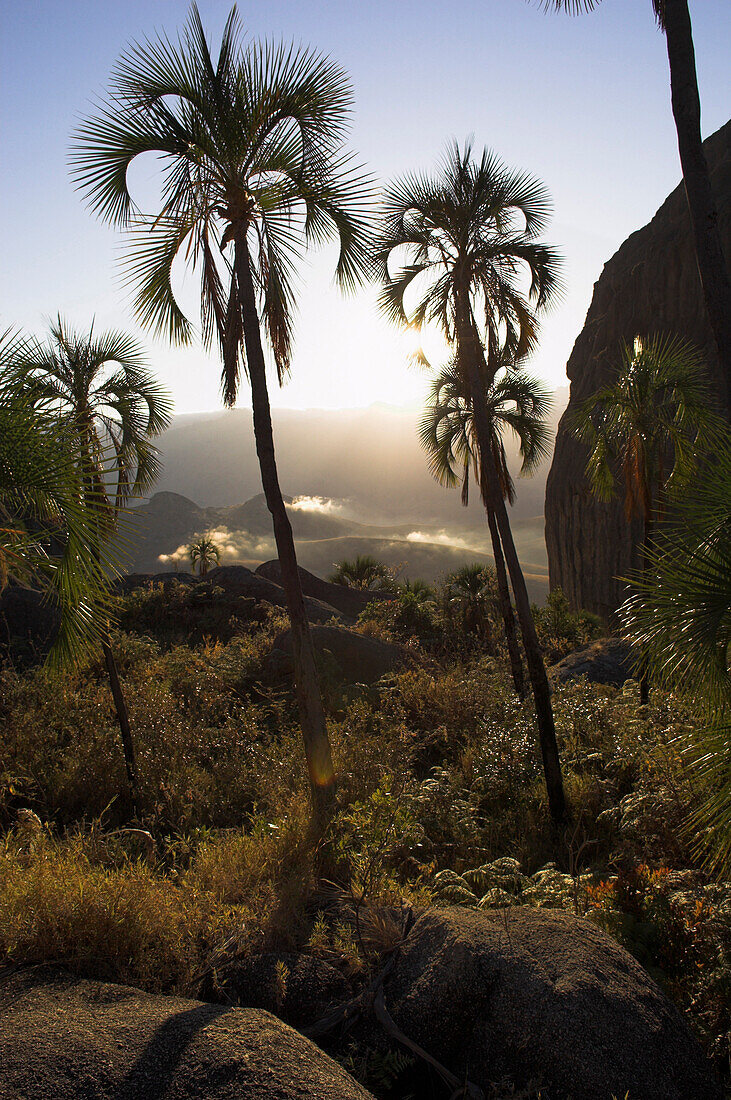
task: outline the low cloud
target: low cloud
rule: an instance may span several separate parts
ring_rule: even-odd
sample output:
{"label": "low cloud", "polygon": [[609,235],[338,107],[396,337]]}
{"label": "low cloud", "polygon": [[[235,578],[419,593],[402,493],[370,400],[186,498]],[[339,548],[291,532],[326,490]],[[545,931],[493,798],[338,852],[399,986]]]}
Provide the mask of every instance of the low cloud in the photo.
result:
{"label": "low cloud", "polygon": [[317,496],[309,496],[303,495],[295,497],[292,503],[289,507],[292,510],[332,516],[344,516],[346,512],[345,502],[332,498]]}
{"label": "low cloud", "polygon": [[219,551],[221,565],[230,565],[242,560],[268,560],[277,555],[273,536],[264,537],[255,535],[243,530],[232,531],[223,525],[211,530],[196,533],[189,541],[180,545],[172,554],[161,554],[158,559],[162,564],[177,566],[184,562],[190,564],[189,546],[204,535],[214,541]]}
{"label": "low cloud", "polygon": [[406,542],[429,544],[452,547],[456,549],[483,552],[479,546],[475,546],[475,540],[469,541],[445,529],[424,531],[414,530],[406,535]]}

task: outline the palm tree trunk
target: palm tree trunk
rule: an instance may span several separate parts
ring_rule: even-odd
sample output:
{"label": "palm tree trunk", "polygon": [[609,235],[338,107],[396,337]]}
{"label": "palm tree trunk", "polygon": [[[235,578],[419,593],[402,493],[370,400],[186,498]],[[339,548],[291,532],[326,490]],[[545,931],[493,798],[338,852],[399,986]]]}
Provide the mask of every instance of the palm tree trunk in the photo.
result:
{"label": "palm tree trunk", "polygon": [[700,122],[700,106],[691,23],[687,0],[664,0],[664,23],[670,71],[672,108],[676,126],[684,183],[693,231],[698,267],[709,320],[718,350],[723,382],[722,387],[727,414],[731,419],[731,283],[718,229],[718,214],[702,145]]}
{"label": "palm tree trunk", "polygon": [[533,695],[550,813],[555,823],[567,821],[568,809],[564,792],[549,685],[532,614],[524,578],[515,547],[506,508],[499,485],[499,477],[492,451],[486,402],[478,364],[483,356],[483,349],[475,330],[466,293],[457,297],[457,311],[458,350],[469,385],[481,465],[487,475],[488,503],[495,517],[513,589]]}
{"label": "palm tree trunk", "polygon": [[108,631],[108,628],[104,633],[102,640],[102,649],[113,699],[121,734],[126,771],[131,802],[133,811],[137,819],[141,820],[138,777],[134,747],[131,730],[127,705],[121,685]]}
{"label": "palm tree trunk", "polygon": [[[111,644],[108,622],[102,634],[101,645],[115,710],[120,731],[131,806],[136,819],[141,820],[141,808],[136,758],[128,710]],[[108,505],[105,487],[100,474],[92,459],[92,426],[88,409],[82,408],[81,415],[86,422],[85,437],[85,449],[83,459],[86,471],[84,476],[88,503],[96,510],[98,524],[96,542],[93,551],[97,562],[101,562],[101,518]]]}
{"label": "palm tree trunk", "polygon": [[[653,525],[650,511],[645,513],[644,526],[644,536],[642,548],[641,573],[643,580],[648,580],[650,553],[650,543],[653,536]],[[647,705],[649,701],[649,674],[646,661],[641,658],[639,678],[640,698],[641,705]]]}
{"label": "palm tree trunk", "polygon": [[306,615],[292,532],[278,480],[263,351],[246,235],[240,230],[235,239],[235,271],[242,310],[245,346],[251,388],[255,442],[267,506],[272,516],[274,532],[291,627],[295,684],[310,782],[313,814],[313,829],[320,836],[332,816],[336,789],[334,770],[308,621]]}
{"label": "palm tree trunk", "polygon": [[491,508],[487,506],[486,510],[492,543],[501,612],[503,619],[512,677],[517,694],[522,699],[525,694],[525,687],[523,667],[518,644],[517,634],[504,558],[495,516]]}

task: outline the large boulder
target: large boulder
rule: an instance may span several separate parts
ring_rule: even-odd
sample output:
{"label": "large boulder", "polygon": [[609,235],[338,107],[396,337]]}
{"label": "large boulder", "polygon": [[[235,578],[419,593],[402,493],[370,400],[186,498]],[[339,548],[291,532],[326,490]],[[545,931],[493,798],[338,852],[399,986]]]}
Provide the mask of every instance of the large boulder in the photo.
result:
{"label": "large boulder", "polygon": [[[349,618],[355,620],[369,603],[379,600],[392,598],[389,593],[358,589],[343,585],[333,584],[322,579],[302,567],[298,567],[303,594],[324,602],[336,608]],[[278,558],[261,564],[256,570],[257,574],[281,585],[282,581],[281,566]]]}
{"label": "large boulder", "polygon": [[[628,527],[621,499],[607,503],[598,502],[591,492],[585,474],[587,451],[572,435],[568,420],[578,405],[612,378],[622,340],[631,343],[636,334],[678,333],[702,348],[714,377],[722,375],[702,296],[685,192],[681,183],[670,195],[647,226],[632,234],[606,264],[596,285],[583,329],[577,339],[566,368],[571,384],[569,405],[560,423],[546,489],[545,522],[551,587],[560,586],[575,607],[584,607],[609,618],[622,601],[624,586],[620,580],[638,565],[636,549],[641,535],[637,522]],[[731,121],[703,143],[718,208],[720,234],[729,262],[731,258]]]}
{"label": "large boulder", "polygon": [[[281,585],[242,566],[218,566],[209,570],[203,579],[210,590],[221,587],[228,598],[242,598],[259,603],[266,602],[286,609],[287,604],[285,592]],[[120,579],[117,585],[119,591],[125,595],[136,588],[162,585],[166,587],[177,583],[185,586],[200,585],[202,579],[187,573],[166,573],[156,574],[131,574]],[[326,623],[335,618],[340,618],[338,610],[319,599],[305,596],[305,608],[309,622]]]}
{"label": "large boulder", "polygon": [[0,1099],[5,1100],[200,1100],[304,1100],[368,1100],[371,1095],[311,1042],[265,1011],[226,1007],[181,998],[148,994],[128,987],[78,979],[60,971],[29,970],[0,981]]}
{"label": "large boulder", "polygon": [[400,954],[386,988],[385,1003],[398,1027],[462,1079],[466,1076],[489,1096],[492,1084],[506,1078],[518,1091],[532,1082],[553,1100],[623,1100],[626,1094],[633,1100],[723,1100],[721,1091],[699,1046],[678,1012],[634,958],[593,924],[558,911],[517,907],[503,910],[479,911],[455,908],[428,911],[417,921]]}
{"label": "large boulder", "polygon": [[[397,646],[343,627],[317,625],[312,627],[310,631],[315,652],[323,660],[334,660],[343,678],[349,683],[374,683],[387,673],[396,669],[402,660],[401,650]],[[292,641],[291,630],[286,630],[275,638],[273,654],[284,653],[289,657],[292,653]]]}
{"label": "large boulder", "polygon": [[552,681],[562,683],[584,677],[590,682],[610,685],[621,687],[626,681],[637,677],[634,661],[629,643],[619,638],[608,637],[595,640],[590,644],[572,652],[550,667],[548,674]]}

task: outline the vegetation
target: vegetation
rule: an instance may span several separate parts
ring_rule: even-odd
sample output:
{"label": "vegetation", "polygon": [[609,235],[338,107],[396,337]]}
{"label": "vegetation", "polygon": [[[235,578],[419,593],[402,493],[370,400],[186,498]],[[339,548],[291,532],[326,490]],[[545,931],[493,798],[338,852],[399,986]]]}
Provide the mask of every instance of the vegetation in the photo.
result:
{"label": "vegetation", "polygon": [[[223,363],[222,388],[225,405],[236,403],[242,370],[250,382],[255,435],[263,487],[273,524],[292,630],[294,667],[311,788],[314,828],[322,828],[332,809],[335,779],[291,530],[278,480],[261,330],[263,325],[281,383],[290,369],[295,266],[304,246],[335,240],[340,247],[335,277],[344,288],[352,288],[366,270],[369,182],[342,147],[352,96],[345,73],[330,59],[302,47],[243,42],[237,11],[230,12],[214,59],[195,4],[184,32],[176,43],[166,38],[133,46],[122,56],[113,76],[109,102],[78,129],[73,160],[75,177],[98,216],[129,231],[131,244],[125,270],[136,291],[135,304],[141,323],[180,344],[192,340],[192,326],[176,301],[171,280],[172,264],[180,253],[200,268],[203,335],[208,344],[217,339]],[[127,169],[138,156],[154,152],[163,163],[161,207],[154,215],[142,216],[129,191]]]}
{"label": "vegetation", "polygon": [[[698,457],[723,427],[712,412],[710,390],[704,365],[698,351],[677,337],[657,336],[647,341],[637,337],[632,348],[624,344],[614,381],[586,399],[573,416],[572,425],[578,437],[590,446],[587,473],[592,489],[599,499],[609,500],[615,493],[615,468],[620,467],[624,491],[624,510],[628,522],[638,515],[643,525],[641,573],[646,574],[650,566],[647,556],[651,551],[655,519],[661,518],[668,499],[687,488],[698,467]],[[642,700],[647,703],[649,684],[647,675],[641,677]]]}
{"label": "vegetation", "polygon": [[706,792],[690,822],[699,850],[707,852],[718,867],[731,868],[731,760],[728,749],[731,708],[731,471],[731,439],[727,438],[714,455],[712,476],[707,478],[693,496],[684,498],[676,507],[671,523],[662,531],[650,553],[647,572],[634,582],[635,591],[621,610],[629,634],[649,656],[653,673],[660,682],[671,686],[683,683],[707,709],[707,724],[686,741],[686,751],[702,778],[702,786]]}
{"label": "vegetation", "polygon": [[394,579],[392,573],[386,565],[369,555],[357,555],[355,559],[349,560],[345,559],[335,564],[335,571],[328,578],[330,582],[362,590],[372,590],[385,591],[392,590],[394,586]]}
{"label": "vegetation", "polygon": [[395,182],[386,192],[383,205],[383,227],[376,243],[377,270],[384,287],[380,299],[383,310],[396,324],[422,326],[429,321],[438,325],[453,350],[462,385],[471,403],[483,486],[496,524],[511,580],[534,699],[545,777],[554,821],[563,822],[568,813],[563,786],[548,681],[530,609],[526,586],[514,543],[494,455],[490,418],[485,395],[505,355],[511,362],[522,359],[533,347],[537,337],[537,317],[559,290],[557,253],[537,240],[548,219],[549,199],[541,183],[524,173],[510,171],[489,151],[474,159],[469,141],[461,150],[456,143],[449,147],[437,176],[412,175]]}
{"label": "vegetation", "polygon": [[[120,510],[132,497],[142,495],[152,487],[159,471],[159,461],[152,439],[169,426],[173,403],[146,369],[143,353],[133,338],[115,331],[96,336],[92,328],[88,334],[76,333],[59,317],[51,329],[47,344],[26,340],[16,353],[12,366],[35,403],[48,409],[61,427],[72,435],[80,469],[84,504],[94,521],[90,548],[100,561],[103,545],[115,534]],[[107,626],[100,638],[121,733],[132,808],[139,815],[138,784],[132,730]]]}
{"label": "vegetation", "polygon": [[[169,635],[158,589],[140,589],[124,600],[125,629],[114,641],[136,732],[145,833],[126,829],[118,795],[124,781],[100,660],[66,671],[2,672],[3,736],[0,762],[0,957],[21,964],[54,958],[79,973],[217,999],[236,960],[268,951],[299,950],[336,963],[355,993],[379,967],[380,950],[360,941],[351,900],[360,896],[374,926],[390,906],[457,904],[487,907],[517,904],[558,906],[597,922],[632,950],[686,1013],[720,1069],[728,1055],[728,996],[731,980],[727,885],[703,868],[684,823],[716,781],[698,773],[677,746],[677,734],[700,735],[706,718],[692,694],[657,687],[650,708],[640,708],[632,683],[621,690],[576,682],[554,688],[556,725],[574,821],[557,835],[548,813],[530,710],[513,692],[504,642],[491,657],[442,589],[423,608],[430,622],[403,670],[372,689],[329,690],[325,695],[334,760],[341,782],[332,826],[333,884],[325,892],[317,880],[312,847],[304,841],[309,802],[295,701],[267,669],[272,640],[286,622],[278,611],[240,621],[236,633],[218,641],[214,618],[208,617],[205,640],[186,644]],[[170,605],[188,591],[189,616],[211,606],[206,582],[193,589],[172,581]],[[377,1096],[406,1096],[407,1071]],[[40,822],[18,815],[18,806],[34,810]],[[370,605],[398,611],[399,599]],[[500,615],[492,602],[487,612],[496,626]],[[379,632],[374,618],[361,628]]]}
{"label": "vegetation", "polygon": [[12,363],[28,342],[17,334],[6,332],[0,339],[0,592],[11,582],[32,586],[46,592],[59,613],[60,625],[50,656],[54,664],[67,665],[85,656],[98,642],[104,627],[109,601],[103,561],[94,551],[95,517],[88,507],[83,492],[82,475],[77,462],[77,438],[73,426],[59,424],[55,416],[36,405]]}

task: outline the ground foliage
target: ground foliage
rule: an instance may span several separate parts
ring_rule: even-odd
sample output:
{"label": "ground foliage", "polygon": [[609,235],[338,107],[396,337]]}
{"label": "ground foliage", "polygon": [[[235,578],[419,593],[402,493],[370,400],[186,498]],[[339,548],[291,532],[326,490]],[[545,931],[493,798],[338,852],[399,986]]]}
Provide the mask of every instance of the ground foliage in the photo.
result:
{"label": "ground foliage", "polygon": [[[81,973],[159,990],[215,997],[231,960],[265,951],[306,951],[338,966],[356,991],[399,935],[387,914],[408,906],[455,904],[487,908],[518,904],[558,906],[596,921],[632,951],[683,1010],[722,1074],[728,1074],[731,989],[731,885],[703,870],[685,822],[703,792],[677,741],[704,720],[694,700],[657,689],[649,707],[640,707],[634,682],[620,690],[578,682],[556,686],[553,703],[573,822],[558,833],[548,815],[531,709],[513,694],[504,653],[486,656],[437,592],[422,600],[405,591],[366,610],[359,629],[401,642],[405,666],[373,688],[343,686],[325,667],[329,724],[339,782],[338,810],[328,845],[330,887],[315,882],[312,853],[305,842],[309,795],[294,702],[281,684],[268,680],[266,657],[282,624],[281,610],[241,607],[233,625],[202,586],[199,594],[141,591],[127,598],[115,644],[137,746],[144,820],[130,827],[118,733],[101,658],[70,672],[18,671],[7,661],[0,673],[0,959],[14,965],[56,960]],[[348,1048],[342,1059],[378,1095],[403,1097],[410,1059]],[[540,628],[559,650],[573,642],[560,633],[595,629],[569,620],[559,602]],[[180,644],[188,617],[197,624],[194,644]],[[205,611],[211,634],[201,631],[196,600]]]}

